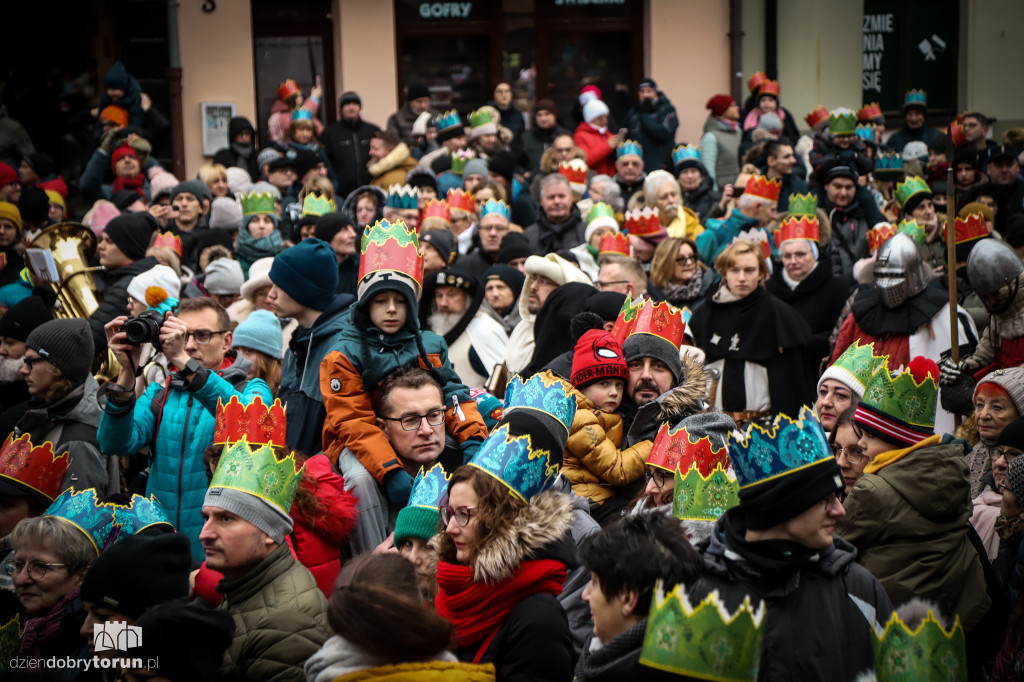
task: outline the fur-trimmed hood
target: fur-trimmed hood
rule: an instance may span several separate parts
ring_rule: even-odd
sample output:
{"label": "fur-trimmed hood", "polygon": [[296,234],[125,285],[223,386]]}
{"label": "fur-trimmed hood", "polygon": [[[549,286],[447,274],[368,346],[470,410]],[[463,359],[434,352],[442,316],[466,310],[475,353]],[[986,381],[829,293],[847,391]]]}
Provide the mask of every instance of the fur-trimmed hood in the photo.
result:
{"label": "fur-trimmed hood", "polygon": [[368,164],[368,170],[372,176],[376,178],[385,173],[398,167],[410,157],[411,153],[408,147],[404,142],[400,142],[397,146],[392,149],[386,156],[379,160]]}

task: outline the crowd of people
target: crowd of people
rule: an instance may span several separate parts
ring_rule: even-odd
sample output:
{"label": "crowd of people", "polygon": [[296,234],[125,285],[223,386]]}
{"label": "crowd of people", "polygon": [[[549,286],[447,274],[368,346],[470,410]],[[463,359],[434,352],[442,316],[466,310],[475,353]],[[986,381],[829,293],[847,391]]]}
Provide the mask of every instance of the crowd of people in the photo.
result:
{"label": "crowd of people", "polygon": [[677,145],[677,110],[653,79],[644,77],[626,119],[615,122],[595,85],[582,87],[574,121],[561,121],[548,98],[519,110],[508,82],[496,85],[491,103],[469,112],[432,110],[428,88],[415,84],[383,128],[362,119],[359,94],[342,93],[337,123],[321,123],[322,91],[282,83],[261,143],[252,120],[231,119],[228,145],[184,182],[159,165],[147,136],[166,123],[120,62],[107,74],[82,175],[70,179],[8,119],[0,147],[0,577],[0,672],[11,680],[644,680],[1024,680],[1024,391],[1024,129],[992,141],[988,116],[966,111],[942,129],[926,126],[927,93],[908,91],[899,130],[890,130],[879,106],[815,108],[801,122],[782,105],[780,84],[760,73],[750,78],[747,102],[713,94],[700,139]]}

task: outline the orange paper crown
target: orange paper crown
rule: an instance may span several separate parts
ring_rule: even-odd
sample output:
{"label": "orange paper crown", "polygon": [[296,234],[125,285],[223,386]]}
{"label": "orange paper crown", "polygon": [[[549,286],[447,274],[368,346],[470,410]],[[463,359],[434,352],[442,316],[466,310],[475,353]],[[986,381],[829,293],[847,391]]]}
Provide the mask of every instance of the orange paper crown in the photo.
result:
{"label": "orange paper crown", "polygon": [[820,240],[819,220],[815,217],[803,216],[787,218],[775,233],[775,239],[777,248],[781,247],[784,242],[796,239],[807,239],[818,243]]}
{"label": "orange paper crown", "polygon": [[819,123],[823,121],[827,121],[829,117],[829,112],[823,105],[819,105],[805,116],[805,120],[810,128],[814,128]]}
{"label": "orange paper crown", "polygon": [[457,188],[449,189],[446,199],[450,209],[459,209],[471,213],[475,212],[475,199],[473,194]]}
{"label": "orange paper crown", "polygon": [[630,235],[639,236],[658,234],[662,229],[660,223],[659,213],[657,208],[645,207],[642,209],[634,209],[627,212],[625,218],[624,230]]}
{"label": "orange paper crown", "polygon": [[278,96],[281,101],[285,101],[290,96],[300,92],[300,89],[297,84],[293,79],[287,79],[282,83],[281,83],[278,89]]}
{"label": "orange paper crown", "polygon": [[430,199],[426,203],[422,211],[421,222],[431,218],[440,219],[450,224],[451,220],[449,206],[445,200]]}
{"label": "orange paper crown", "polygon": [[233,444],[244,439],[250,444],[259,444],[286,447],[286,411],[278,399],[268,408],[257,395],[249,405],[243,406],[236,394],[225,405],[218,399],[215,424],[214,445]]}
{"label": "orange paper crown", "polygon": [[966,141],[966,136],[964,127],[958,120],[954,120],[949,125],[944,132],[952,139],[954,146],[959,147]]}
{"label": "orange paper crown", "polygon": [[600,238],[598,249],[599,254],[610,253],[615,253],[630,257],[631,244],[628,235],[620,233],[606,232]]}
{"label": "orange paper crown", "polygon": [[730,466],[727,447],[714,448],[708,436],[694,440],[684,426],[674,431],[670,429],[670,425],[666,421],[658,431],[646,464],[674,472],[678,470],[685,473],[695,466],[705,479],[709,477],[712,471],[720,464],[724,471]]}
{"label": "orange paper crown", "polygon": [[988,226],[983,216],[979,213],[969,215],[965,220],[958,217],[955,220],[955,243],[958,245],[989,236]]}
{"label": "orange paper crown", "polygon": [[586,163],[579,159],[573,159],[573,160],[561,162],[558,167],[558,173],[567,178],[571,184],[581,185],[585,185],[587,177],[588,169]]}
{"label": "orange paper crown", "polygon": [[182,242],[180,237],[170,232],[163,232],[158,235],[154,241],[153,246],[168,248],[176,252],[180,258],[183,254]]}
{"label": "orange paper crown", "polygon": [[760,84],[758,88],[758,96],[769,95],[773,95],[777,98],[780,94],[780,87],[778,82],[774,80],[766,80]]}
{"label": "orange paper crown", "polygon": [[781,180],[769,179],[765,176],[755,174],[750,176],[745,187],[744,193],[771,201],[777,202],[781,192]]}
{"label": "orange paper crown", "polygon": [[637,310],[628,335],[643,334],[649,334],[660,338],[670,343],[678,350],[682,343],[685,330],[685,324],[681,310],[664,301],[656,303],[649,299],[644,299]]}
{"label": "orange paper crown", "polygon": [[47,441],[38,446],[33,446],[27,433],[15,439],[13,432],[7,438],[0,450],[0,476],[17,482],[37,492],[52,501],[60,494],[69,464],[69,453],[65,452],[59,456],[54,456],[52,443]]}
{"label": "orange paper crown", "polygon": [[890,223],[879,223],[868,232],[867,237],[867,241],[870,253],[875,253],[881,245],[897,232],[897,227]]}
{"label": "orange paper crown", "polygon": [[858,110],[856,115],[858,122],[867,122],[883,116],[882,110],[877,102],[871,102]]}
{"label": "orange paper crown", "polygon": [[764,72],[758,71],[753,74],[747,81],[748,88],[751,93],[755,92],[761,84],[770,79],[767,76]]}

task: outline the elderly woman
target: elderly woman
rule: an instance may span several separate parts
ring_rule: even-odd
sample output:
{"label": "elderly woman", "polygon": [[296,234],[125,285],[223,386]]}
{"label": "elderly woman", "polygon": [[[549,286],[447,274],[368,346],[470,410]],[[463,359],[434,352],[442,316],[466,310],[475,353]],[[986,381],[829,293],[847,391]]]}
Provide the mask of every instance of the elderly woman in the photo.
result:
{"label": "elderly woman", "polygon": [[663,295],[665,300],[677,307],[688,307],[692,309],[701,302],[710,289],[715,280],[714,273],[704,263],[700,262],[696,245],[693,239],[670,237],[657,246],[651,262],[650,281]]}
{"label": "elderly woman", "polygon": [[[995,371],[985,376],[976,386],[974,392],[975,419],[979,440],[967,458],[970,469],[971,491],[972,499],[978,496],[986,485],[985,475],[992,470],[994,462],[997,456],[995,444],[1000,434],[1005,427],[1024,413],[1024,368],[1011,368]],[[989,480],[987,484],[991,488],[995,488],[994,483]]]}
{"label": "elderly woman", "polygon": [[697,215],[682,204],[682,191],[677,181],[668,171],[656,170],[648,174],[643,186],[643,198],[644,206],[658,209],[660,222],[667,232],[669,237],[678,237],[695,239],[703,230]]}

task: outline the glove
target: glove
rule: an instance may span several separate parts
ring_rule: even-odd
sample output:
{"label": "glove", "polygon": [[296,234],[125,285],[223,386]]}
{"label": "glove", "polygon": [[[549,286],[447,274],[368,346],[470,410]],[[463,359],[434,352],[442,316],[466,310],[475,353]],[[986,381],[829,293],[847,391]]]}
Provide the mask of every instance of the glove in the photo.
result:
{"label": "glove", "polygon": [[408,502],[411,492],[413,478],[403,469],[394,469],[385,474],[383,481],[388,498],[391,502],[397,505],[405,506]]}
{"label": "glove", "polygon": [[99,147],[109,155],[126,140],[127,134],[123,128],[117,128],[108,131],[101,136]]}
{"label": "glove", "polygon": [[963,365],[954,363],[948,356],[941,359],[939,365],[940,372],[939,383],[946,386],[954,384],[962,378],[963,374]]}

